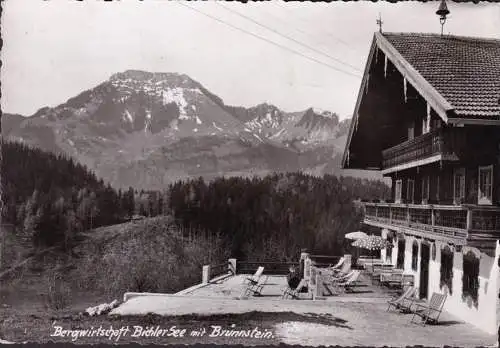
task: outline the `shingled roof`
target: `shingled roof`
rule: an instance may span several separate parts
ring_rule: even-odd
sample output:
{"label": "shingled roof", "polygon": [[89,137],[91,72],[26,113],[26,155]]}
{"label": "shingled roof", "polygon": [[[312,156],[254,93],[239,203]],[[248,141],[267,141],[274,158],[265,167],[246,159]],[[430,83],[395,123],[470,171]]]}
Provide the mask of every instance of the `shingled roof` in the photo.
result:
{"label": "shingled roof", "polygon": [[418,73],[452,106],[457,118],[500,119],[500,40],[432,34],[412,33],[384,33],[383,36]]}

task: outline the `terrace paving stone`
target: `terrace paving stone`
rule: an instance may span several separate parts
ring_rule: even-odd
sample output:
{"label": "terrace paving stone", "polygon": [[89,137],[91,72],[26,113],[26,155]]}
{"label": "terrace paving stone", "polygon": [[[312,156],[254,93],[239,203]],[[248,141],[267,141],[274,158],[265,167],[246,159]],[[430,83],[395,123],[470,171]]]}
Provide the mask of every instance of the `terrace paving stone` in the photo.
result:
{"label": "terrace paving stone", "polygon": [[497,336],[490,335],[471,325],[463,322],[443,311],[438,325],[422,325],[418,323],[411,323],[411,315],[400,313],[396,311],[387,312],[387,301],[394,292],[372,283],[366,276],[362,277],[358,292],[344,294],[313,301],[304,293],[304,299],[296,300],[281,300],[281,294],[286,285],[286,278],[282,276],[269,276],[261,296],[242,298],[240,296],[244,287],[243,282],[246,275],[237,275],[209,283],[205,286],[186,291],[181,295],[171,294],[133,297],[111,312],[111,315],[144,315],[150,313],[168,316],[195,314],[206,316],[222,314],[238,314],[250,312],[290,312],[307,315],[340,319],[342,326],[322,323],[294,321],[277,322],[273,325],[275,334],[282,343],[308,345],[337,345],[402,346],[410,345],[441,346],[445,345],[458,346],[494,346]]}

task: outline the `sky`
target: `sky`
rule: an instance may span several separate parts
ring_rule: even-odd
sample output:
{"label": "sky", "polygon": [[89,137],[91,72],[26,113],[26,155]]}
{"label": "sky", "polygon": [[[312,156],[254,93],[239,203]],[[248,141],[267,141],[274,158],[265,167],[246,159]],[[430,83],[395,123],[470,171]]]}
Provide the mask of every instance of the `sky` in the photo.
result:
{"label": "sky", "polygon": [[[189,2],[154,0],[145,1],[129,0],[106,2],[99,0],[74,1],[66,0],[35,1],[31,0],[5,0],[3,4],[2,32],[1,105],[3,112],[31,115],[41,107],[58,105],[70,98],[105,81],[114,73],[134,69],[156,72],[175,72],[187,74],[224,100],[225,104],[249,107],[264,102],[271,103],[287,111],[298,111],[313,107],[336,112],[342,119],[352,115],[373,33],[379,29],[375,21],[380,15],[383,21],[382,30],[389,32],[440,32],[440,24],[436,13],[439,1],[394,3],[365,1],[324,3],[271,1],[267,2]],[[500,38],[500,3],[448,3],[450,14],[444,29],[446,34]]]}

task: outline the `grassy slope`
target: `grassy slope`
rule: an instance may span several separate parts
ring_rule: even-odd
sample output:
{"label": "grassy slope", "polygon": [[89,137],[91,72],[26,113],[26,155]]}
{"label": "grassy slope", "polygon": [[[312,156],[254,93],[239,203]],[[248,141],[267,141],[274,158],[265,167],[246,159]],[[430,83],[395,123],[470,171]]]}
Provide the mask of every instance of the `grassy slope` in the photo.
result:
{"label": "grassy slope", "polygon": [[[0,297],[0,306],[8,306],[18,308],[35,308],[44,309],[51,305],[51,297],[55,291],[67,308],[83,307],[120,298],[124,291],[149,291],[176,292],[187,286],[195,284],[201,276],[201,266],[211,260],[215,261],[217,246],[201,238],[189,241],[182,237],[180,232],[172,223],[172,219],[166,216],[148,219],[100,228],[79,235],[71,256],[51,252],[35,257],[7,277],[1,278]],[[137,289],[138,284],[144,289]]]}

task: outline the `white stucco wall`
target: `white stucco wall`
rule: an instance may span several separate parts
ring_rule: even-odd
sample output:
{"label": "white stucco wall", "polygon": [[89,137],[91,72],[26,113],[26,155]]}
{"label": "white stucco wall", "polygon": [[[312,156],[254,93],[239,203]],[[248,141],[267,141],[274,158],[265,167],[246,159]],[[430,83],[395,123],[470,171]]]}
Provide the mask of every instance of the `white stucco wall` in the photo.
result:
{"label": "white stucco wall", "polygon": [[[498,267],[496,259],[481,252],[480,261],[480,267],[478,297],[478,305],[477,309],[473,304],[468,305],[467,300],[462,299],[463,252],[454,252],[453,284],[452,295],[448,297],[444,307],[445,310],[474,325],[488,332],[493,334],[497,332],[496,318],[497,290],[497,279]],[[439,269],[436,276],[439,277]]]}
{"label": "white stucco wall", "polygon": [[[478,307],[476,308],[473,304],[468,305],[466,300],[462,300],[462,282],[463,252],[454,252],[454,261],[452,285],[452,293],[448,295],[444,307],[446,311],[471,324],[491,334],[495,334],[498,328],[497,321],[498,289],[499,289],[498,278],[498,250],[497,255],[493,258],[481,252],[480,261],[480,270],[479,277],[480,287],[478,290]],[[440,289],[440,273],[441,249],[445,244],[436,242],[436,260],[432,260],[432,251],[429,268],[429,299],[433,292],[443,293],[447,288]],[[468,250],[464,248],[464,253]]]}
{"label": "white stucco wall", "polygon": [[[478,305],[477,309],[473,304],[468,305],[467,300],[462,300],[462,280],[463,256],[469,249],[466,247],[460,252],[455,251],[453,260],[454,264],[453,268],[452,291],[448,296],[444,306],[444,310],[456,316],[460,319],[473,325],[491,334],[496,334],[500,323],[500,318],[497,318],[497,311],[500,316],[500,303],[498,296],[500,289],[500,271],[498,265],[498,260],[500,252],[500,244],[497,243],[497,248],[495,257],[491,257],[484,253],[480,253],[480,265],[478,297]],[[413,274],[415,278],[415,286],[420,287],[421,240],[407,235],[405,238],[405,253],[404,272],[408,274]],[[436,256],[434,261],[432,257],[432,245],[430,250],[428,289],[428,300],[431,297],[433,292],[442,293],[448,290],[444,287],[440,289],[440,274],[441,252],[446,243],[437,241],[435,242],[436,250]],[[412,250],[412,246],[415,239],[419,245],[418,260],[418,266],[417,271],[411,270]],[[398,249],[397,244],[393,250],[393,257],[394,265],[396,262]]]}
{"label": "white stucco wall", "polygon": [[[406,274],[410,274],[414,276],[414,285],[418,287],[420,286],[419,270],[420,268],[420,243],[415,237],[411,236],[405,236],[405,250],[404,273]],[[411,266],[412,266],[412,258],[413,242],[416,241],[419,245],[418,254],[418,258],[417,271],[414,271]]]}
{"label": "white stucco wall", "polygon": [[[500,245],[497,241],[497,249],[494,258],[484,253],[480,253],[480,264],[478,298],[478,307],[476,308],[472,303],[469,305],[467,300],[462,300],[462,281],[463,255],[469,251],[468,247],[464,247],[462,251],[454,251],[453,264],[452,292],[448,296],[444,306],[444,310],[456,316],[460,319],[473,325],[491,334],[496,334],[500,323],[500,301],[498,297],[500,290],[500,271],[498,265],[498,261],[500,253]],[[421,239],[406,235],[405,238],[405,250],[404,273],[414,275],[415,286],[420,287]],[[432,257],[432,243],[430,247],[429,274],[428,285],[428,300],[431,297],[433,292],[442,293],[447,290],[446,287],[440,288],[440,275],[441,253],[443,247],[448,244],[444,242],[435,241],[434,243],[436,250],[436,255],[434,261]],[[417,271],[412,270],[411,266],[412,256],[412,247],[415,240],[418,244],[418,263]],[[396,266],[398,251],[398,244],[395,242],[392,252],[392,264]],[[382,253],[382,260],[388,261],[385,249]],[[381,236],[386,236],[388,232],[383,232]]]}

